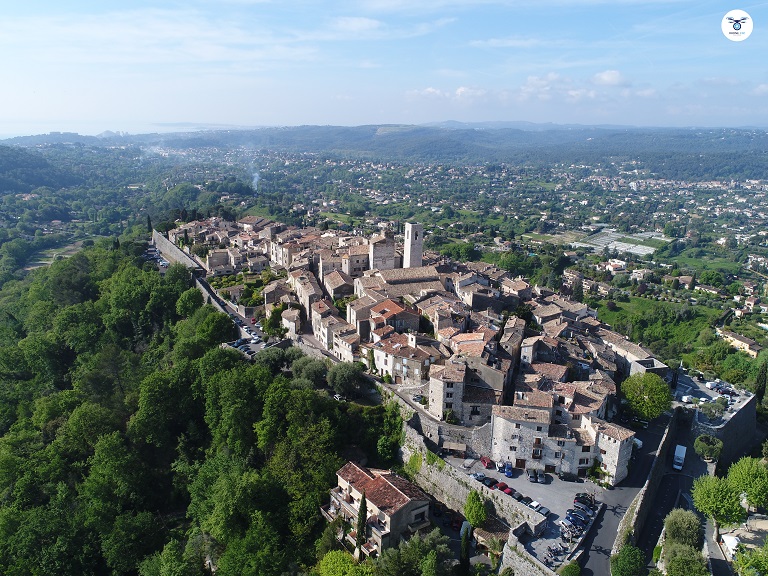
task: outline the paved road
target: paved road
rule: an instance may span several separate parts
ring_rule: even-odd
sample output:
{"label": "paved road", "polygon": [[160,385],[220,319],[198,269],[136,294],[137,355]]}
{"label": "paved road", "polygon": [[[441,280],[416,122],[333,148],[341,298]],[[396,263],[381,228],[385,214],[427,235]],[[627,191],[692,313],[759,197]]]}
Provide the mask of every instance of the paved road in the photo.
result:
{"label": "paved road", "polygon": [[603,576],[610,573],[610,555],[618,530],[619,523],[623,517],[632,501],[645,483],[659,443],[669,420],[668,416],[662,416],[649,429],[637,431],[637,437],[643,441],[643,447],[638,453],[636,459],[631,465],[628,477],[615,488],[608,490],[603,489],[596,497],[605,503],[606,507],[596,521],[583,543],[584,549],[582,576]]}
{"label": "paved road", "polygon": [[663,527],[664,519],[671,510],[676,507],[687,507],[684,499],[678,504],[681,494],[690,493],[693,481],[693,477],[679,473],[667,473],[662,479],[654,502],[654,506],[650,511],[642,531],[637,539],[636,544],[643,552],[649,567],[653,567],[652,557],[653,551],[659,540]]}

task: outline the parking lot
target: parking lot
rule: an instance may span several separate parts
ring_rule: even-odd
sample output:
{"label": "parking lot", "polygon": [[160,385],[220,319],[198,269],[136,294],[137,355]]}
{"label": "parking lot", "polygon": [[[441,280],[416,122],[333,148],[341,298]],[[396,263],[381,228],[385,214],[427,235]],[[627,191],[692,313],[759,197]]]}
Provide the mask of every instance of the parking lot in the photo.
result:
{"label": "parking lot", "polygon": [[[471,466],[463,466],[467,461],[459,457],[449,456],[445,460],[457,469],[469,475],[480,472],[505,484],[523,496],[521,502],[537,502],[550,510],[547,529],[537,538],[522,539],[530,553],[540,558],[545,558],[548,547],[553,547],[560,542],[561,534],[557,522],[566,517],[566,511],[573,508],[574,496],[578,493],[587,493],[600,502],[604,490],[592,482],[585,482],[581,479],[575,482],[566,482],[551,474],[545,474],[546,483],[530,482],[524,470],[513,469],[511,479],[495,468],[484,468],[479,460],[471,460]],[[511,494],[503,496],[512,498]]]}

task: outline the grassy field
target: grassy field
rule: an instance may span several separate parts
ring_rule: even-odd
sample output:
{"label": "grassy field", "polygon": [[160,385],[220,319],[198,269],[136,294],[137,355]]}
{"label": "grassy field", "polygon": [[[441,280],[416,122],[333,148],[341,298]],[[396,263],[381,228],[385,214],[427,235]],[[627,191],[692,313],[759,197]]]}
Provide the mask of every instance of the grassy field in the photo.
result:
{"label": "grassy field", "polygon": [[740,263],[731,261],[724,258],[709,256],[704,256],[700,258],[682,256],[672,257],[671,260],[679,264],[683,268],[688,268],[698,270],[711,270],[722,271],[733,274],[737,274],[741,271],[742,267]]}
{"label": "grassy field", "polygon": [[633,237],[622,237],[617,241],[631,244],[645,246],[657,249],[667,245],[669,243],[662,240],[650,238],[644,239]]}
{"label": "grassy field", "polygon": [[557,245],[568,244],[579,241],[585,236],[582,232],[570,231],[562,234],[554,235],[536,233],[531,232],[520,235],[522,239],[527,239],[535,241],[552,243]]}
{"label": "grassy field", "polygon": [[[612,311],[607,308],[605,304],[606,301],[601,301],[598,310],[598,318],[603,322],[613,325],[623,317],[635,314],[642,314],[650,311],[657,305],[669,307],[674,307],[684,305],[682,303],[659,301],[650,298],[630,297],[630,302],[616,302],[616,309]],[[714,309],[702,306],[695,306],[697,312],[708,317],[709,319],[714,320],[722,314],[722,310]]]}

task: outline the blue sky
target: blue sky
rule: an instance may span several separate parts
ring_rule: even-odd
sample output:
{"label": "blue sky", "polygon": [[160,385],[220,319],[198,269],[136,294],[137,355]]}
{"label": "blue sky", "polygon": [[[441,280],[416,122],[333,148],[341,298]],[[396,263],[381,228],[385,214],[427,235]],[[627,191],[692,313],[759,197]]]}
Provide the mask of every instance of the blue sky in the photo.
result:
{"label": "blue sky", "polygon": [[[92,135],[108,129],[136,132],[173,130],[178,124],[236,126],[396,123],[511,121],[654,126],[768,126],[768,2],[729,5],[719,1],[657,0],[361,0],[297,1],[293,0],[79,1],[28,0],[5,6],[0,21],[0,135],[70,130]],[[754,23],[753,35],[743,43],[729,42],[720,32],[720,22],[726,11],[737,8],[749,11]]]}

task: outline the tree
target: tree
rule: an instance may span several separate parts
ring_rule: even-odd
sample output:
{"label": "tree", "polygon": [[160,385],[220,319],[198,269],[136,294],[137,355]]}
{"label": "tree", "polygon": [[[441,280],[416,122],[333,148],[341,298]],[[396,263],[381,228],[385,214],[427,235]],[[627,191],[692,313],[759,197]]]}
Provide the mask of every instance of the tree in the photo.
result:
{"label": "tree", "polygon": [[487,512],[481,495],[476,490],[471,490],[468,495],[464,509],[464,514],[470,524],[475,528],[483,525],[487,518]]}
{"label": "tree", "polygon": [[356,547],[359,553],[367,538],[367,502],[365,492],[363,489],[358,512],[356,531]]}
{"label": "tree", "polygon": [[558,572],[559,576],[581,576],[581,567],[577,562],[573,561],[568,564],[564,565]]}
{"label": "tree", "polygon": [[699,550],[690,546],[673,543],[669,543],[664,546],[665,563],[667,576],[708,576],[709,573],[703,556]]}
{"label": "tree", "polygon": [[337,550],[333,550],[326,553],[318,564],[317,569],[319,576],[351,576],[357,573],[357,565],[353,558],[345,551]]}
{"label": "tree", "polygon": [[461,576],[469,576],[470,572],[470,530],[465,530],[462,534],[461,538],[460,561],[459,559],[458,574]]}
{"label": "tree", "polygon": [[713,476],[702,476],[694,480],[692,494],[696,509],[713,520],[715,532],[715,540],[719,542],[720,534],[720,526],[739,524],[745,516],[745,511],[740,502],[740,491],[725,479]]}
{"label": "tree", "polygon": [[180,316],[184,318],[190,317],[196,310],[202,307],[204,302],[202,293],[196,288],[190,288],[182,293],[176,303],[176,313]]}
{"label": "tree", "polygon": [[621,548],[619,552],[610,558],[611,572],[612,576],[642,576],[645,572],[646,566],[644,557],[642,551],[637,547],[630,545],[626,545]]}
{"label": "tree", "polygon": [[730,466],[727,475],[727,482],[733,486],[734,490],[738,490],[746,495],[746,499],[750,507],[760,508],[765,507],[768,502],[768,470],[762,462],[756,458],[744,457],[739,460]]}
{"label": "tree", "polygon": [[572,299],[578,302],[583,302],[584,298],[583,282],[579,279],[574,282],[572,294]]}
{"label": "tree", "polygon": [[678,508],[671,511],[664,520],[664,527],[667,540],[690,546],[696,549],[701,548],[701,523],[698,516],[694,512]]}
{"label": "tree", "polygon": [[762,404],[766,391],[766,385],[768,382],[768,361],[763,361],[759,367],[755,382],[755,394],[757,398],[757,403]]}
{"label": "tree", "polygon": [[360,390],[365,380],[364,372],[360,364],[354,363],[343,362],[334,365],[328,370],[327,377],[327,382],[335,392],[344,395],[350,395],[357,394]]}
{"label": "tree", "polygon": [[658,375],[650,373],[634,374],[623,381],[621,385],[621,392],[627,400],[632,411],[636,414],[648,420],[653,420],[670,408],[672,399],[669,387]]}
{"label": "tree", "polygon": [[694,444],[694,449],[697,455],[707,460],[714,461],[719,459],[723,446],[723,442],[714,436],[703,434],[695,439]]}

